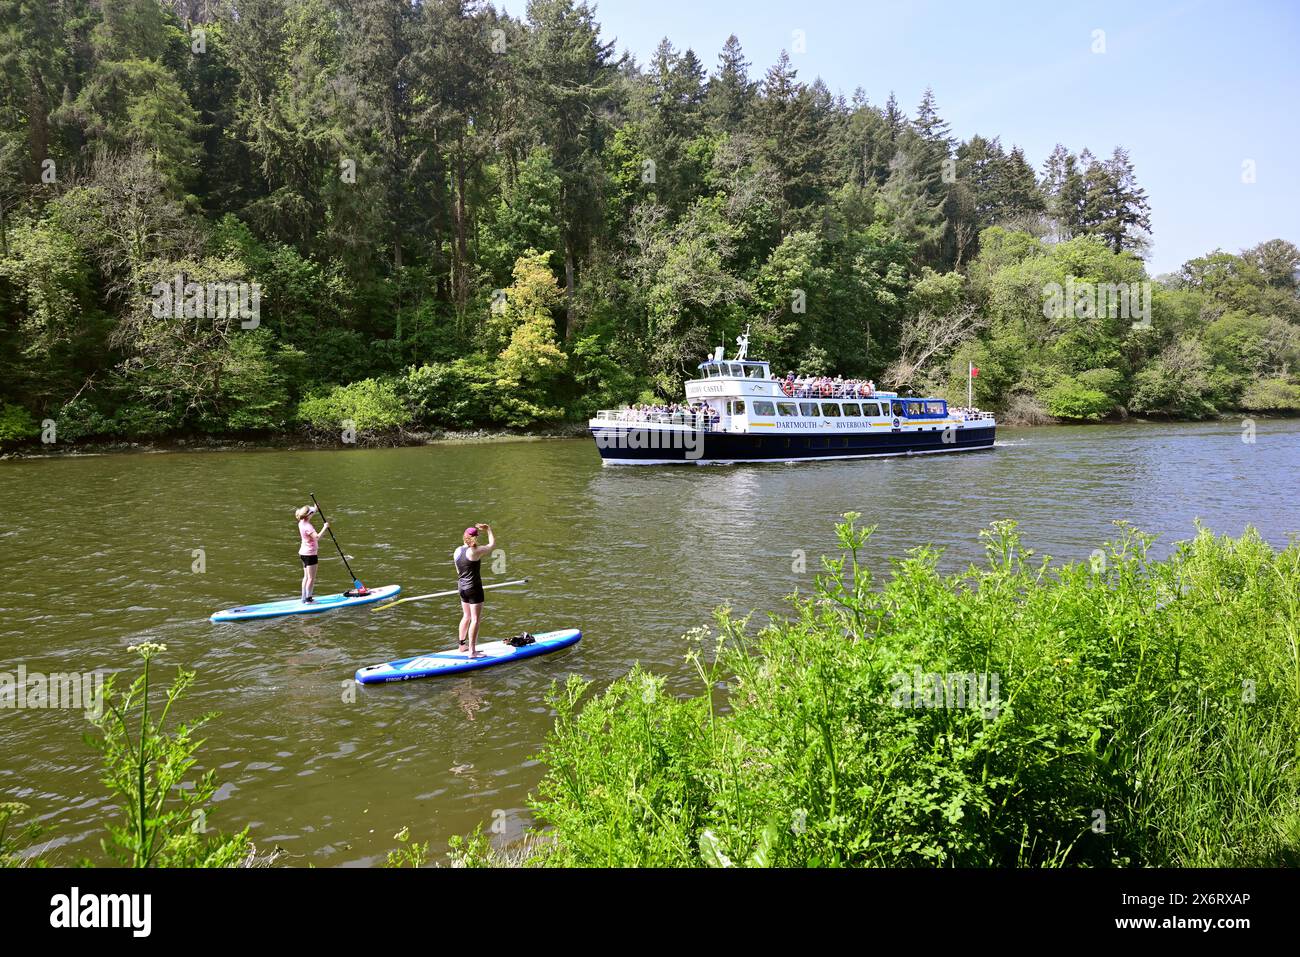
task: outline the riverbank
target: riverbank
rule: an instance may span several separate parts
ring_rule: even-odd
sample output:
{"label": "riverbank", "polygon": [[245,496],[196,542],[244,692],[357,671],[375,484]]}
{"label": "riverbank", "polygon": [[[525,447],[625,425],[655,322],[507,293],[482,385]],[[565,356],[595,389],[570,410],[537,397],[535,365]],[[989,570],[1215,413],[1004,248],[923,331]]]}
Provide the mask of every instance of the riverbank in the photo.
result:
{"label": "riverbank", "polygon": [[445,444],[464,444],[582,437],[588,433],[585,421],[559,424],[550,427],[526,430],[465,430],[395,431],[376,434],[358,434],[354,442],[328,441],[301,433],[281,433],[265,436],[238,437],[200,435],[138,440],[112,440],[54,443],[31,442],[0,451],[0,460],[58,457],[205,451],[278,451],[345,450],[349,448],[393,448]]}
{"label": "riverbank", "polygon": [[[358,434],[352,443],[298,431],[258,436],[229,436],[195,435],[133,440],[104,440],[44,443],[33,441],[0,450],[0,461],[19,459],[206,451],[287,451],[344,450],[351,448],[395,448],[447,444],[488,443],[586,437],[588,424],[584,420],[567,422],[529,429],[479,429],[469,430],[439,429],[426,431],[394,430]],[[1175,424],[1209,421],[1238,425],[1247,422],[1300,419],[1300,414],[1257,414],[1235,413],[1219,415],[1207,420],[1128,416],[1090,422],[1047,417],[1046,419],[1014,417],[999,420],[998,425],[1005,428],[1105,426]]]}

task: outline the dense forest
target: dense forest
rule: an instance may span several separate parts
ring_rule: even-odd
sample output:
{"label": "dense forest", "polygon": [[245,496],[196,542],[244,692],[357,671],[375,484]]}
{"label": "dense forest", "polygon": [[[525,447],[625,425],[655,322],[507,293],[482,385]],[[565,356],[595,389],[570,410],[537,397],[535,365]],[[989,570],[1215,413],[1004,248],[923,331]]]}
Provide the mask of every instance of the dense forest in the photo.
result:
{"label": "dense forest", "polygon": [[710,66],[664,39],[646,64],[617,53],[585,3],[531,0],[522,21],[470,0],[0,0],[0,441],[300,431],[337,438],[345,422],[363,436],[440,428],[521,427],[584,417],[597,408],[680,395],[680,382],[712,347],[751,327],[751,351],[780,371],[873,377],[882,386],[965,399],[968,362],[977,366],[976,403],[1023,422],[1139,415],[1187,417],[1300,409],[1300,249],[1280,238],[1235,253],[1213,250],[1166,277],[1148,277],[1141,257],[1150,238],[1150,207],[1125,148],[1061,145],[1037,164],[999,136],[954,137],[930,91],[910,113],[886,90],[840,94],[797,72],[788,57],[754,70],[733,35]]}

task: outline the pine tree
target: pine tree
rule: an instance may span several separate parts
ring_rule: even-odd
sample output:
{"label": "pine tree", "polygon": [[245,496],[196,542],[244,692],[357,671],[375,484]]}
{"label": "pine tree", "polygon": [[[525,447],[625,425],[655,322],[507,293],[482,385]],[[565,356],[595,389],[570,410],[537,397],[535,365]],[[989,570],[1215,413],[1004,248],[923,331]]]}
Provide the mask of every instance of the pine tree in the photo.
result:
{"label": "pine tree", "polygon": [[613,42],[602,43],[592,9],[586,3],[569,0],[530,0],[527,12],[529,27],[526,76],[538,131],[552,149],[555,166],[562,182],[566,317],[564,335],[570,338],[574,332],[574,294],[578,264],[600,219],[598,202],[600,161],[607,125],[604,115],[610,102],[619,62],[613,55]]}
{"label": "pine tree", "polygon": [[729,36],[718,58],[718,70],[709,81],[707,91],[707,109],[709,116],[728,132],[735,131],[744,125],[752,108],[755,88],[748,75],[749,62],[744,57],[739,40],[734,34]]}
{"label": "pine tree", "polygon": [[1104,172],[1101,189],[1104,197],[1102,215],[1095,229],[1115,253],[1128,249],[1140,248],[1145,243],[1145,236],[1150,230],[1150,211],[1145,191],[1137,184],[1134,168],[1127,151],[1121,147],[1116,147],[1110,159],[1101,165]]}
{"label": "pine tree", "polygon": [[907,119],[898,106],[894,92],[891,90],[883,111],[883,115],[890,142],[895,143],[907,125]]}
{"label": "pine tree", "polygon": [[781,184],[784,202],[783,225],[789,212],[801,210],[825,199],[824,174],[827,159],[826,126],[818,112],[817,98],[814,92],[800,83],[787,53],[783,50],[777,62],[766,72],[757,113],[763,157],[776,172]]}
{"label": "pine tree", "polygon": [[933,90],[927,86],[920,104],[914,126],[923,139],[941,149],[942,154],[946,157],[955,144],[951,136],[948,123],[939,117]]}
{"label": "pine tree", "polygon": [[1014,146],[1001,163],[1000,179],[1001,183],[997,217],[1002,220],[1015,220],[1036,216],[1044,212],[1046,208],[1045,202],[1036,180],[1033,167],[1028,163],[1020,146]]}

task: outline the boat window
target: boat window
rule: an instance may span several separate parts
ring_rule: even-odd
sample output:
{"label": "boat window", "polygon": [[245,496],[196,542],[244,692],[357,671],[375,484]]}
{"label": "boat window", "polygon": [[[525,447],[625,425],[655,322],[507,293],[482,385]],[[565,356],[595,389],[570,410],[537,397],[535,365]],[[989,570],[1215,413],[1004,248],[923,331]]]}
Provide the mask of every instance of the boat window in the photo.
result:
{"label": "boat window", "polygon": [[706,378],[718,378],[721,374],[719,367],[715,364],[710,364],[706,366]]}
{"label": "boat window", "polygon": [[821,403],[822,415],[826,417],[840,417],[841,413],[839,403]]}
{"label": "boat window", "polygon": [[927,409],[930,415],[941,416],[945,414],[944,405],[942,401],[932,401],[927,403]]}
{"label": "boat window", "polygon": [[800,413],[804,416],[814,417],[818,415],[817,404],[812,402],[804,402],[799,403]]}
{"label": "boat window", "polygon": [[759,401],[755,401],[754,406],[754,414],[762,416],[771,416],[775,415],[775,410],[773,402]]}
{"label": "boat window", "polygon": [[921,416],[925,414],[925,404],[918,401],[909,401],[907,404],[907,412],[909,416]]}
{"label": "boat window", "polygon": [[860,417],[861,413],[860,404],[853,402],[845,402],[843,405],[844,416],[849,417]]}
{"label": "boat window", "polygon": [[894,417],[899,417],[905,415],[904,403],[900,401],[894,401],[892,404],[892,409]]}
{"label": "boat window", "polygon": [[864,415],[869,416],[877,416],[885,414],[881,409],[878,403],[868,402],[864,402],[862,405]]}
{"label": "boat window", "polygon": [[795,403],[785,402],[779,402],[777,405],[778,414],[782,416],[798,416],[798,409]]}
{"label": "boat window", "polygon": [[737,364],[731,363],[727,365],[727,374],[734,377],[741,375],[741,367]]}
{"label": "boat window", "polygon": [[732,415],[745,415],[745,404],[744,400],[733,400],[729,403]]}

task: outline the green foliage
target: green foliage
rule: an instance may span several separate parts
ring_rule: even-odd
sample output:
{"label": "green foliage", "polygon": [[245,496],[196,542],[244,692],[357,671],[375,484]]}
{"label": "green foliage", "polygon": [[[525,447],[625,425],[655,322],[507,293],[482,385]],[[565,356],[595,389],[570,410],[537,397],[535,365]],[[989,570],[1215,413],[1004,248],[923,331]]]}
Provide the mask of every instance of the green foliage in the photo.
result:
{"label": "green foliage", "polygon": [[1294,384],[1282,379],[1274,378],[1255,381],[1246,390],[1240,401],[1241,408],[1250,411],[1300,411],[1300,385]]}
{"label": "green foliage", "polygon": [[97,405],[88,398],[78,397],[64,404],[53,417],[56,422],[59,441],[75,442],[87,438],[102,437],[114,434],[114,416],[103,412]]}
{"label": "green foliage", "polygon": [[42,831],[38,822],[28,821],[16,828],[16,832],[11,832],[11,823],[24,816],[30,809],[28,805],[21,802],[0,802],[0,869],[32,866],[37,867],[45,867],[47,863],[38,857],[30,857],[23,854],[19,843],[32,844]]}
{"label": "green foliage", "polygon": [[283,428],[289,416],[289,397],[284,367],[297,367],[303,354],[289,346],[277,346],[270,330],[259,329],[233,339],[223,375],[223,409],[199,424],[208,431],[253,431]]}
{"label": "green foliage", "polygon": [[335,386],[326,393],[304,399],[298,404],[297,417],[302,422],[320,433],[340,433],[351,425],[358,435],[380,432],[401,428],[410,423],[410,414],[400,395],[396,381],[391,379],[363,379],[344,386]]}
{"label": "green foliage", "polygon": [[1209,361],[1204,348],[1196,341],[1179,341],[1168,347],[1149,365],[1136,375],[1131,407],[1137,412],[1152,413],[1189,418],[1204,418],[1214,413],[1215,409],[1211,401],[1211,389]]}
{"label": "green foliage", "polygon": [[1114,403],[1118,402],[1125,389],[1125,382],[1123,374],[1117,370],[1108,368],[1096,368],[1086,370],[1075,377],[1083,387],[1103,393],[1109,399]]}
{"label": "green foliage", "polygon": [[1077,420],[1098,420],[1106,416],[1114,407],[1113,401],[1104,391],[1090,387],[1077,378],[1067,376],[1060,379],[1057,383],[1047,390],[1044,396],[1049,414],[1056,417]]}
{"label": "green foliage", "polygon": [[530,251],[516,261],[513,271],[513,282],[504,292],[504,303],[489,320],[489,333],[495,346],[505,345],[500,350],[496,367],[500,392],[497,402],[507,425],[526,425],[541,420],[556,418],[563,412],[559,407],[547,405],[548,398],[554,394],[556,383],[566,370],[567,358],[558,345],[552,312],[560,303],[562,294],[547,264],[548,254]]}
{"label": "green foliage", "polygon": [[[517,260],[529,250],[556,250],[560,248],[559,224],[555,218],[561,195],[561,180],[555,169],[549,152],[542,146],[530,151],[512,181],[504,184],[489,217],[485,218],[480,246],[484,270],[502,287],[508,282]],[[548,260],[553,264],[556,258],[553,254]]]}
{"label": "green foliage", "polygon": [[483,833],[481,824],[467,837],[453,835],[449,842],[449,854],[452,866],[462,868],[488,868],[497,866],[497,860],[492,848],[490,840]]}
{"label": "green foliage", "polygon": [[157,408],[149,404],[144,404],[134,399],[129,399],[122,402],[115,411],[104,434],[120,436],[132,439],[145,439],[169,434],[178,429],[180,422],[179,413],[173,408]]}
{"label": "green foliage", "polygon": [[1293,866],[1300,861],[1300,768],[1293,756],[1300,725],[1300,679],[1293,653],[1300,622],[1300,545],[1276,553],[1251,530],[1235,541],[1202,531],[1161,562],[1147,554],[1153,539],[1121,524],[1119,538],[1084,564],[1055,564],[1023,548],[1011,522],[984,531],[987,560],[957,575],[940,575],[934,549],[915,548],[878,585],[864,564],[871,535],[850,513],[837,529],[840,552],[826,559],[812,596],[794,599],[792,614],[756,631],[721,608],[711,643],[704,628],[686,637],[698,691],[685,697],[639,666],[597,695],[577,676],[551,694],[558,717],[540,758],[546,770],[532,805],[550,840],[533,862],[562,866]]}
{"label": "green foliage", "polygon": [[580,338],[574,342],[570,357],[570,368],[578,394],[570,411],[579,417],[588,418],[600,409],[615,407],[626,402],[640,391],[636,377],[628,370],[629,362],[612,351],[611,344],[600,336],[594,335]]}
{"label": "green foliage", "polygon": [[493,423],[499,391],[492,361],[478,354],[448,363],[437,363],[409,369],[401,384],[401,393],[416,422],[429,427],[471,428]]}
{"label": "green foliage", "polygon": [[34,417],[23,407],[8,403],[0,405],[0,442],[20,441],[34,437],[39,434],[40,429]]}
{"label": "green foliage", "polygon": [[411,840],[409,827],[404,827],[394,835],[394,839],[399,842],[399,848],[388,853],[384,866],[391,868],[409,867],[414,868],[421,868],[427,863],[429,846],[428,841],[422,844]]}
{"label": "green foliage", "polygon": [[[1098,237],[1085,235],[1052,245],[996,226],[981,234],[981,252],[970,268],[972,293],[985,303],[991,319],[989,349],[980,350],[1000,381],[998,389],[986,378],[980,395],[998,404],[1021,390],[1038,399],[1052,415],[1074,419],[1097,419],[1123,404],[1138,413],[1198,419],[1253,402],[1280,400],[1288,393],[1257,385],[1270,378],[1287,387],[1300,384],[1300,292],[1293,283],[1281,296],[1250,263],[1257,253],[1247,250],[1240,258],[1220,253],[1188,264],[1176,285],[1147,287],[1142,265],[1129,251],[1114,252]],[[950,378],[949,395],[958,383]]]}
{"label": "green foliage", "polygon": [[156,715],[150,697],[151,659],[166,649],[164,645],[145,643],[128,650],[137,650],[145,666],[124,694],[116,689],[115,676],[109,676],[102,691],[102,708],[90,715],[99,736],[87,735],[87,740],[104,758],[104,782],[120,804],[121,823],[108,826],[110,838],[102,842],[105,853],[120,867],[232,867],[249,854],[247,829],[232,836],[209,831],[208,822],[218,785],[213,770],[198,775],[196,754],[204,742],[195,734],[216,715],[207,715],[189,722],[168,726],[174,707],[193,683],[196,674],[180,668]]}

